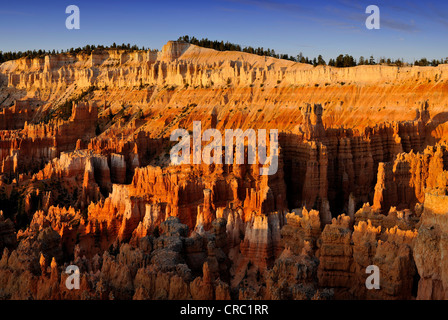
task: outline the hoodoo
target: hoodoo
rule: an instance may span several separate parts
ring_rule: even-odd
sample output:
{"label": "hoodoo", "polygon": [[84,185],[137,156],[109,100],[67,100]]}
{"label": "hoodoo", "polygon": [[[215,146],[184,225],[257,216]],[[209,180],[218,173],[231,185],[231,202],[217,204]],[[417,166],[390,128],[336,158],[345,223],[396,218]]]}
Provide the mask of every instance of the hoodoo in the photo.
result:
{"label": "hoodoo", "polygon": [[[159,51],[106,48],[11,60],[0,65],[0,299],[415,299],[447,299],[448,282],[443,252],[448,225],[448,130],[446,112],[448,100],[448,64],[431,67],[367,65],[345,68],[308,64],[238,51],[219,51],[180,41],[170,41]],[[77,265],[80,273],[80,289],[71,290],[65,286],[66,266]],[[365,287],[369,265],[378,267],[380,288]],[[187,306],[184,312],[211,315],[214,311]]]}

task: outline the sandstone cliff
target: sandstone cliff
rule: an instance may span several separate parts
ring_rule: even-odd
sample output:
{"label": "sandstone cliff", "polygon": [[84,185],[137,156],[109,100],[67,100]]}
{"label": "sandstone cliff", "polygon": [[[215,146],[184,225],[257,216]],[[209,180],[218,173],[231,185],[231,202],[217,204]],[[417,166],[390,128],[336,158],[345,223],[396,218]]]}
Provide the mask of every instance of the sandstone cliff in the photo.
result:
{"label": "sandstone cliff", "polygon": [[[0,128],[0,299],[412,299],[448,299],[444,260],[448,185],[447,119],[448,66],[412,67],[361,66],[353,68],[318,67],[239,52],[221,52],[171,40],[159,51],[94,50],[91,54],[62,54],[33,59],[25,58],[0,64]],[[279,129],[278,171],[272,175],[260,175],[261,163],[191,164],[171,165],[169,153],[174,143],[168,137],[177,127],[192,131],[194,121],[201,121],[202,131],[213,127],[224,133],[226,129]],[[65,267],[75,264],[82,274],[80,290],[67,290]],[[374,265],[380,269],[380,290],[366,289],[367,266]],[[244,157],[249,157],[246,143]]]}

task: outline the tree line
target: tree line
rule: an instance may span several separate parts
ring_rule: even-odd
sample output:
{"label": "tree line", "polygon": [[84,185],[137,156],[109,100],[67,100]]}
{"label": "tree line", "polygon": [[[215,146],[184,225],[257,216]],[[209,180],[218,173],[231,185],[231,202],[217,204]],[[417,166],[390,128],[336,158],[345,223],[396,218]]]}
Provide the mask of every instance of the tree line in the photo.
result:
{"label": "tree line", "polygon": [[[327,65],[340,68],[362,65],[379,65],[401,66],[405,65],[426,66],[437,66],[440,64],[448,64],[448,58],[436,59],[430,60],[423,58],[412,63],[405,63],[403,59],[393,59],[382,57],[376,61],[374,57],[364,58],[362,55],[357,61],[353,56],[346,54],[340,54],[338,57],[329,59],[328,64],[320,54],[317,58],[309,58],[304,56],[301,52],[295,56],[286,54],[276,53],[274,49],[259,47],[255,48],[250,46],[243,47],[240,45],[226,41],[210,40],[206,38],[199,39],[186,35],[178,38],[178,40],[203,47],[214,49],[220,51],[237,51],[293,61],[308,64],[315,66],[322,65]],[[141,50],[145,50],[145,47],[139,47],[136,45],[114,43],[110,46],[96,45],[87,45],[83,47],[71,48],[60,52],[56,50],[49,51],[45,50],[34,50],[11,52],[4,52],[0,51],[0,63],[25,57],[31,58],[42,57],[49,55],[56,55],[62,53],[76,54],[81,53],[89,54],[96,49],[116,49],[123,50],[130,52]]]}
{"label": "tree line", "polygon": [[[373,56],[365,59],[362,55],[357,61],[353,56],[346,54],[342,54],[337,57],[326,62],[320,54],[317,58],[310,58],[306,57],[300,52],[297,56],[293,56],[286,54],[276,53],[274,49],[259,47],[255,48],[250,46],[242,47],[241,45],[228,42],[213,40],[206,38],[199,39],[186,35],[178,38],[178,41],[181,41],[207,48],[214,49],[220,51],[239,51],[244,52],[281,59],[289,60],[302,63],[309,64],[316,66],[321,65],[327,65],[337,67],[351,67],[361,65],[375,65],[379,64],[384,65],[402,66],[406,64],[403,59],[380,58],[377,62]],[[425,58],[423,58],[406,65],[427,66],[436,66],[440,64],[448,64],[448,56],[447,58],[438,60],[434,59],[430,61]]]}
{"label": "tree line", "polygon": [[95,45],[87,45],[83,47],[72,48],[65,50],[58,51],[60,50],[32,50],[12,52],[13,51],[5,52],[0,51],[0,63],[2,63],[10,60],[14,60],[25,57],[30,58],[42,58],[48,55],[56,55],[62,53],[76,54],[80,53],[91,54],[92,51],[98,49],[100,50],[105,49],[116,49],[123,50],[127,52],[130,52],[142,50],[146,50],[145,47],[141,47],[141,48],[136,45],[124,44],[118,45],[114,42],[111,46]]}

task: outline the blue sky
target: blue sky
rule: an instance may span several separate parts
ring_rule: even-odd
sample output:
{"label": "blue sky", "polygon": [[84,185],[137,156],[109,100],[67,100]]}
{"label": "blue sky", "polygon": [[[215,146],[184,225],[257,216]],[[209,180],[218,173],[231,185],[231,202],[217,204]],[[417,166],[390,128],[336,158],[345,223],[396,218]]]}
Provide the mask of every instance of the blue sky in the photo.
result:
{"label": "blue sky", "polygon": [[[320,54],[327,60],[341,53],[348,53],[357,58],[364,56],[403,58],[408,61],[423,57],[430,59],[448,57],[448,0],[415,1],[379,0],[292,1],[288,0],[146,1],[83,1],[79,0],[61,1],[33,1],[23,0],[3,3],[0,9],[0,51],[22,51],[30,49],[65,49],[93,44],[129,43],[160,50],[166,42],[187,34],[199,38],[206,37],[213,40],[222,40],[249,46],[275,49],[277,53],[296,55],[301,51],[305,56],[314,57]],[[365,27],[366,7],[372,4],[380,7],[381,30],[369,30]],[[65,8],[72,3],[80,8],[80,30],[68,30],[65,26],[66,15]]]}

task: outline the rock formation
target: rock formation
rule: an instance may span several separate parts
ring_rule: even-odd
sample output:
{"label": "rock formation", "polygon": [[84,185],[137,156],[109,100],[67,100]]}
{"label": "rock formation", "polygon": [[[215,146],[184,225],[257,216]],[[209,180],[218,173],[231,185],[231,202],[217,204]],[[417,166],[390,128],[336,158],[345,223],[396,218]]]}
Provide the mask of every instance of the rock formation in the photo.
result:
{"label": "rock formation", "polygon": [[[358,66],[350,69],[308,65],[240,52],[221,52],[171,40],[161,50],[133,51],[107,49],[12,60],[0,65],[0,167],[0,299],[412,299],[448,299],[447,267],[444,260],[448,201],[448,136],[446,110],[448,95],[448,66],[420,67]],[[249,138],[243,143],[244,163],[236,162],[237,149],[222,143],[220,163],[171,163],[170,152],[177,142],[169,138],[175,128],[191,135],[194,121],[201,121],[201,133],[214,128],[224,135],[226,129],[278,130],[278,169],[273,175],[260,175],[260,170],[268,164],[259,160],[249,163]],[[65,284],[69,264],[78,266],[81,276],[79,290],[69,290]],[[367,267],[379,267],[379,290],[366,288]],[[274,146],[275,139],[257,143],[257,151]],[[190,154],[210,144],[201,140],[199,146],[190,145]],[[235,161],[225,163],[227,148],[231,151]]]}

